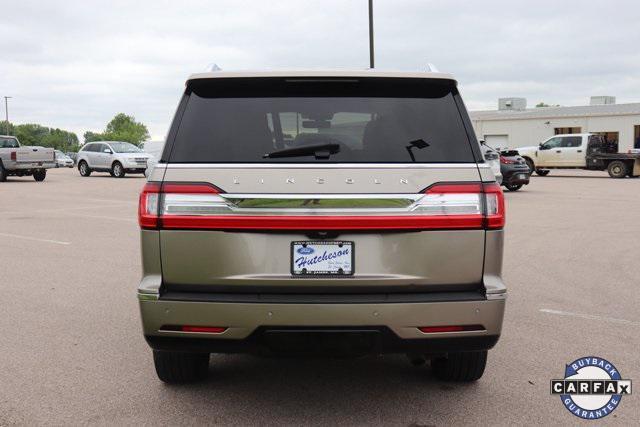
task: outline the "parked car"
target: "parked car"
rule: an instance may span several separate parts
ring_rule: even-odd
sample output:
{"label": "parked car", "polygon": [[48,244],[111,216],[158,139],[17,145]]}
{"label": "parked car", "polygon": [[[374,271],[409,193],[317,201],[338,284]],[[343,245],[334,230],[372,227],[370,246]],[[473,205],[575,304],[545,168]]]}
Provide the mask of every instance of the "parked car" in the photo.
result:
{"label": "parked car", "polygon": [[[483,159],[477,139],[469,137],[470,122],[453,77],[447,74],[369,71],[216,73],[195,74],[188,79],[179,112],[173,122],[161,162],[155,167],[139,198],[143,276],[138,291],[144,337],[152,348],[157,376],[168,383],[197,380],[207,374],[210,353],[329,354],[408,353],[414,358],[430,358],[435,375],[445,380],[474,381],[483,376],[488,350],[499,340],[507,292],[501,277],[505,209],[503,193]],[[361,129],[354,145],[354,129]]]}
{"label": "parked car", "polygon": [[158,162],[161,157],[164,146],[164,141],[147,141],[142,144],[140,148],[146,153],[150,155],[150,157],[147,163],[147,168],[145,172],[145,176],[149,177],[155,166]]}
{"label": "parked car", "polygon": [[64,153],[58,150],[55,150],[55,155],[56,167],[67,167],[72,168],[74,167],[74,163],[72,159]]}
{"label": "parked car", "polygon": [[495,179],[498,184],[502,184],[503,177],[501,171],[500,157],[499,152],[486,144],[484,140],[480,140],[481,149],[483,156],[485,160],[489,165],[495,176]]}
{"label": "parked car", "polygon": [[17,138],[13,136],[4,136],[0,135],[0,182],[6,181],[7,176],[33,176],[36,181],[44,181],[46,177],[46,169],[56,167],[54,151],[52,148],[48,148],[36,146],[21,146]]}
{"label": "parked car", "polygon": [[528,185],[530,178],[530,170],[524,158],[520,156],[517,150],[504,150],[500,152],[500,162],[502,177],[502,185],[511,191],[518,191],[524,185]]}
{"label": "parked car", "polygon": [[617,153],[617,144],[607,143],[601,135],[584,133],[580,134],[566,134],[553,136],[542,142],[539,146],[518,148],[519,153],[524,157],[531,171],[541,176],[546,176],[553,169],[570,169],[607,170],[611,178],[619,178],[640,176],[640,153]]}
{"label": "parked car", "polygon": [[78,163],[76,162],[77,156],[77,152],[66,152],[65,154],[70,158],[71,158],[74,164],[74,166]]}
{"label": "parked car", "polygon": [[81,176],[87,177],[93,172],[109,172],[112,176],[120,178],[124,177],[126,173],[140,173],[144,174],[147,167],[147,162],[150,156],[131,143],[114,141],[99,141],[85,144],[78,153],[77,160],[78,169]]}

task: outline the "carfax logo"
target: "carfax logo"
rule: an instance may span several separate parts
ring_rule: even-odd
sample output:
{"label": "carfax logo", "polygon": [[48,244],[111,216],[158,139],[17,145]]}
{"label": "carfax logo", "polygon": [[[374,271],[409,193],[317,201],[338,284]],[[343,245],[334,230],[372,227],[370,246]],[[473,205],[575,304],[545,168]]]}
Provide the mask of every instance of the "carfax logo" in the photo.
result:
{"label": "carfax logo", "polygon": [[614,365],[606,360],[601,358],[591,356],[578,359],[565,366],[564,379],[551,380],[551,394],[559,395],[564,406],[573,414],[584,419],[597,419],[605,417],[615,410],[619,405],[623,395],[630,395],[632,389],[631,380],[623,380],[620,374]]}

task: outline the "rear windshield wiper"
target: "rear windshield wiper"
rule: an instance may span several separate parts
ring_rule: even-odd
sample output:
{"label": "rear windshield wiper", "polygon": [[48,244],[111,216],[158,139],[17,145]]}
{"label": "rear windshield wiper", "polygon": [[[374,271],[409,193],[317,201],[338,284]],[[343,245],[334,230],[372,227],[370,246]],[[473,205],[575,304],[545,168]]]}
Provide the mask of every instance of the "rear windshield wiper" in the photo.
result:
{"label": "rear windshield wiper", "polygon": [[415,148],[422,149],[430,146],[431,145],[422,139],[418,139],[416,140],[411,141],[408,143],[410,144],[405,147],[412,161],[412,162],[416,162],[415,155],[414,155],[412,150]]}
{"label": "rear windshield wiper", "polygon": [[328,159],[332,153],[333,154],[340,152],[340,145],[336,143],[328,143],[324,144],[306,145],[304,146],[296,147],[279,150],[264,154],[262,158],[274,158],[293,157],[314,155],[318,159]]}

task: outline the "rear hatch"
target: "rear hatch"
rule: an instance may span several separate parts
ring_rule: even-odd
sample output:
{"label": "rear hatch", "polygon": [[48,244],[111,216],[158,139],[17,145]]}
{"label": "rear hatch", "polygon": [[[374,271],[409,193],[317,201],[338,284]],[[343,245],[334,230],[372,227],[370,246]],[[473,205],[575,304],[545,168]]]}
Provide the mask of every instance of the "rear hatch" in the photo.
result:
{"label": "rear hatch", "polygon": [[348,79],[294,78],[215,78],[190,81],[168,138],[161,162],[141,198],[141,223],[144,228],[159,229],[164,291],[194,292],[412,292],[477,289],[482,283],[485,229],[502,227],[500,188],[482,183],[477,161],[481,155],[453,80],[418,78],[359,78]]}

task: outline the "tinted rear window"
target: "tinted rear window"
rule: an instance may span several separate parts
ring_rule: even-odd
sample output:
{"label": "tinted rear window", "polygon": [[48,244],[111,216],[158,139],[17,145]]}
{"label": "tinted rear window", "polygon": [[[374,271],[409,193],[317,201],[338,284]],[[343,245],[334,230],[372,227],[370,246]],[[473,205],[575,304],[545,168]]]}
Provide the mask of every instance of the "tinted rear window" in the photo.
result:
{"label": "tinted rear window", "polygon": [[[191,82],[181,120],[174,123],[175,138],[169,161],[175,163],[357,163],[474,162],[474,157],[456,101],[457,92],[453,82],[416,79],[369,79],[348,80],[216,79]],[[304,148],[302,154],[290,155],[293,148]],[[307,146],[330,148],[315,151]],[[270,153],[275,157],[280,152],[280,158],[265,158]]]}

